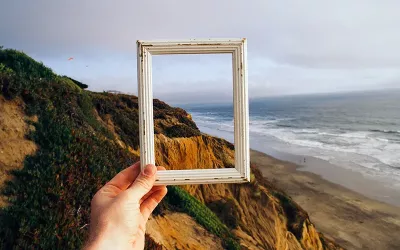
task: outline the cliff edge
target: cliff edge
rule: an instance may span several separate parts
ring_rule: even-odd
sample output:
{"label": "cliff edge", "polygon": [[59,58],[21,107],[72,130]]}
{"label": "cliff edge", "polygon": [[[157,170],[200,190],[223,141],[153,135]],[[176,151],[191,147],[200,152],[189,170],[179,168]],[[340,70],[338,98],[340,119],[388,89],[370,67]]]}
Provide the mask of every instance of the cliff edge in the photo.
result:
{"label": "cliff edge", "polygon": [[[138,132],[138,106],[136,97],[122,94],[96,93],[84,90],[85,85],[65,76],[58,76],[42,64],[35,61],[23,53],[13,50],[0,49],[0,145],[1,153],[8,156],[0,157],[2,200],[0,215],[0,247],[39,248],[47,249],[79,248],[85,239],[89,225],[89,207],[91,198],[98,188],[123,168],[138,160],[139,151]],[[252,164],[251,183],[239,184],[191,185],[169,188],[169,193],[149,220],[145,246],[149,249],[340,249],[340,247],[329,241],[315,229],[306,212],[287,195],[263,178],[257,166]],[[234,167],[234,146],[227,141],[201,133],[187,112],[182,109],[172,107],[161,101],[154,100],[156,163],[170,169]]]}

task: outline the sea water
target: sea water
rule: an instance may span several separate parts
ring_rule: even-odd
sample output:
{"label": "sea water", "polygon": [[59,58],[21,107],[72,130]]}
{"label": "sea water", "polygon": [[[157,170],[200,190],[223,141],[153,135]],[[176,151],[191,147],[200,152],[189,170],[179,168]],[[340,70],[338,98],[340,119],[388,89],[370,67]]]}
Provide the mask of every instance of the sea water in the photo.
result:
{"label": "sea water", "polygon": [[[251,100],[249,104],[250,124],[250,143],[251,147],[257,143],[262,143],[271,150],[293,154],[311,156],[323,159],[335,165],[359,172],[368,177],[379,178],[389,185],[400,188],[400,90],[356,93],[326,94],[273,97]],[[189,112],[200,129],[211,131],[213,135],[229,138],[233,138],[233,109],[232,104],[204,104],[180,105]]]}

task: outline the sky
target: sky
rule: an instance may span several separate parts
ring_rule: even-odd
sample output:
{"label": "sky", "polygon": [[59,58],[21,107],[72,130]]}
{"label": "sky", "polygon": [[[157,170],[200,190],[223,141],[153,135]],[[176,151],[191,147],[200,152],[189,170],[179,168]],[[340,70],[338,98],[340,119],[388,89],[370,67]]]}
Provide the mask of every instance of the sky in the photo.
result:
{"label": "sky", "polygon": [[[394,88],[400,88],[400,14],[400,1],[339,0],[331,1],[309,0],[302,1],[294,0],[269,1],[265,0],[174,1],[91,0],[15,0],[2,2],[0,10],[0,45],[21,50],[50,67],[57,73],[70,76],[89,85],[89,89],[94,91],[113,90],[137,94],[136,63],[136,40],[220,38],[248,38],[249,98],[269,96]],[[155,97],[171,103],[225,102],[232,99],[232,83],[231,58],[227,55],[176,55],[172,56],[156,56],[153,60],[153,88]]]}

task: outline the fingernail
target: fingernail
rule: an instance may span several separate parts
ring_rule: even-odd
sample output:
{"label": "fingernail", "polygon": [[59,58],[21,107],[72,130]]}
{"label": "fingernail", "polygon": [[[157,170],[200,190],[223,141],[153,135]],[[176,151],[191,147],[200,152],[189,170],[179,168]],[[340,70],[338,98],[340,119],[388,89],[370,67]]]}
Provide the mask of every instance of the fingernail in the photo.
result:
{"label": "fingernail", "polygon": [[143,173],[145,176],[149,176],[149,177],[153,176],[156,172],[157,169],[156,168],[153,164],[148,164],[144,169]]}

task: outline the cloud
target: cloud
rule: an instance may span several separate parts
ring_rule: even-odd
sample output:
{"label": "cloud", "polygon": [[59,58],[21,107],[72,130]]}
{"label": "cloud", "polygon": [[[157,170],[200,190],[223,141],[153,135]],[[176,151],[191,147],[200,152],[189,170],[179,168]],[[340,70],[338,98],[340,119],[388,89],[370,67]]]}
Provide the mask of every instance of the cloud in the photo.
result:
{"label": "cloud", "polygon": [[[54,0],[15,0],[3,2],[0,12],[0,44],[14,48],[21,49],[50,66],[60,73],[87,80],[92,90],[111,89],[117,87],[124,91],[136,85],[136,39],[166,39],[248,37],[250,95],[335,91],[343,89],[367,89],[388,86],[400,87],[400,76],[395,72],[400,70],[400,35],[398,31],[400,2],[394,1],[341,0],[328,2],[315,0],[301,1],[294,0],[272,1],[207,0],[194,2],[181,0],[161,1],[142,1],[120,0],[116,2],[105,0],[72,0],[68,1]],[[161,68],[159,80],[164,97],[175,95],[166,91],[171,83],[188,93],[197,93],[194,82],[202,82],[207,86],[217,86],[216,81],[227,82],[230,76],[223,68],[225,62],[211,58],[198,59],[174,58],[154,66]],[[199,65],[208,65],[207,80],[203,77],[206,73],[194,71],[204,67]],[[74,66],[63,60],[71,56],[76,58]],[[225,93],[225,88],[214,92]]]}
{"label": "cloud", "polygon": [[74,0],[66,1],[56,0],[52,1],[42,0],[31,1],[27,0],[16,0],[3,3],[0,13],[1,22],[0,27],[3,42],[7,45],[17,46],[41,55],[57,55],[62,51],[77,52],[85,54],[110,53],[135,53],[135,39],[210,37],[249,37],[249,50],[253,55],[268,56],[279,62],[322,67],[367,66],[375,67],[400,65],[400,51],[398,47],[400,36],[398,30],[400,1],[333,1],[328,3],[324,1],[253,1],[249,2],[237,1],[214,1],[208,0],[199,2],[185,1],[140,1],[120,0],[116,3],[106,0]]}

